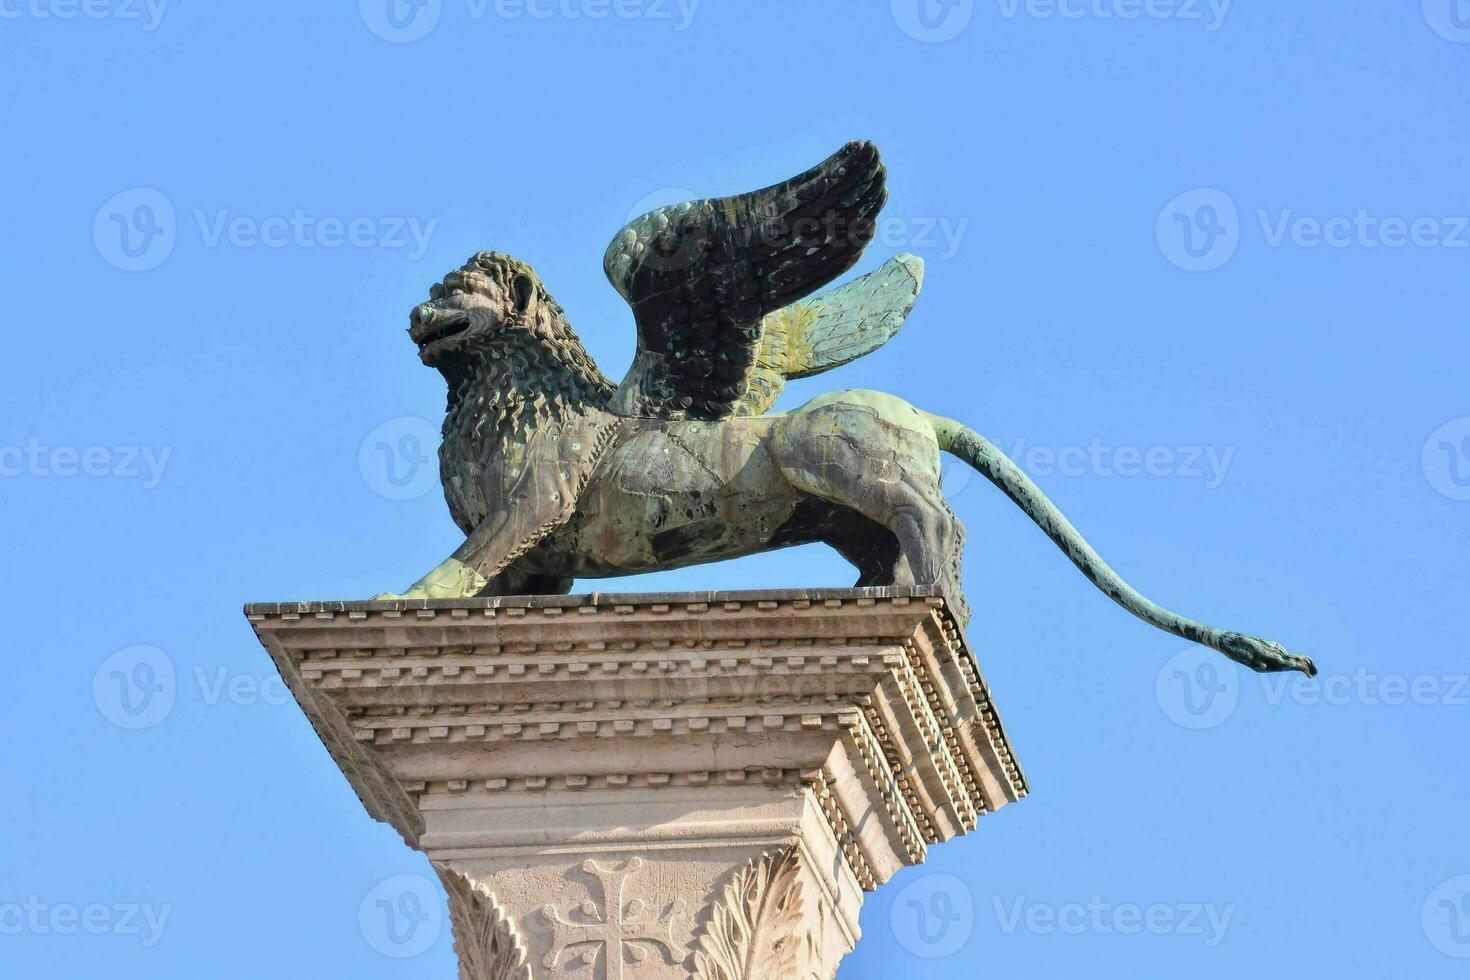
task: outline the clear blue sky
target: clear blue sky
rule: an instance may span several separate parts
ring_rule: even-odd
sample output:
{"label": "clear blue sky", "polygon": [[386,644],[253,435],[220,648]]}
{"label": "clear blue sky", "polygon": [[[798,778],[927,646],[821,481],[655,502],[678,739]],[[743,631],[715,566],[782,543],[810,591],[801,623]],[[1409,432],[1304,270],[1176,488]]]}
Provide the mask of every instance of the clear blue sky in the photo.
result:
{"label": "clear blue sky", "polygon": [[[425,873],[425,860],[368,819],[274,675],[239,610],[245,600],[357,597],[404,586],[459,543],[427,466],[444,397],[440,377],[419,365],[403,328],[429,283],[482,247],[534,262],[606,372],[619,377],[633,349],[632,318],[599,270],[604,244],[631,213],[681,196],[745,191],[795,173],[853,137],[876,140],[892,174],[883,235],[861,269],[907,249],[928,261],[926,291],[903,335],[863,362],[789,389],[785,405],[834,387],[879,387],[976,426],[1018,457],[1124,575],[1158,599],[1221,626],[1266,634],[1318,657],[1326,685],[1265,684],[1138,623],[1092,589],[1014,507],[980,479],[952,473],[953,504],[969,528],[970,634],[1034,792],[871,896],[843,980],[897,976],[1463,977],[1470,952],[1466,615],[1470,534],[1470,193],[1470,3],[1350,0],[1034,0],[734,2],[730,0],[448,0],[387,10],[383,2],[0,0],[0,121],[5,138],[5,376],[0,388],[0,523],[6,671],[0,689],[0,974],[18,977],[450,977],[447,928],[409,958],[358,919],[386,878]],[[818,547],[618,583],[629,590],[850,585],[843,562]],[[117,677],[163,692],[121,702]]]}

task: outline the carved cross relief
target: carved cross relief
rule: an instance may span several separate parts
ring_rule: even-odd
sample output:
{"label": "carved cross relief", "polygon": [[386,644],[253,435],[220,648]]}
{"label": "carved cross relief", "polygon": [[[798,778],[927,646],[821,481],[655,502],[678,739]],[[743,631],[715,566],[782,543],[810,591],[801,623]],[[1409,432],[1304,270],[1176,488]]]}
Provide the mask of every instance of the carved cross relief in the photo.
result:
{"label": "carved cross relief", "polygon": [[565,918],[554,905],[543,905],[542,914],[551,926],[551,949],[542,960],[548,968],[555,969],[569,951],[572,955],[565,965],[572,969],[575,960],[594,968],[596,980],[624,980],[624,966],[636,967],[645,962],[650,954],[661,955],[671,964],[678,963],[683,945],[676,939],[676,920],[680,914],[677,902],[671,902],[659,912],[660,901],[626,897],[627,881],[646,865],[642,858],[633,857],[619,867],[589,859],[583,863],[582,870],[596,878],[602,893],[602,905],[590,900],[580,903],[580,921]]}

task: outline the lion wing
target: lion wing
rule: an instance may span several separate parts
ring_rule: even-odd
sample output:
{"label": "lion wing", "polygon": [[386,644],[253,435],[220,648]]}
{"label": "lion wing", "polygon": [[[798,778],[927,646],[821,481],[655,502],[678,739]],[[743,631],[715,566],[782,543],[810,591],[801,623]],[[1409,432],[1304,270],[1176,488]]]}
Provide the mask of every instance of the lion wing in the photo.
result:
{"label": "lion wing", "polygon": [[904,253],[888,261],[882,267],[844,285],[790,305],[764,317],[761,340],[747,390],[732,415],[763,414],[773,406],[788,380],[812,376],[845,364],[875,350],[898,333],[915,304],[923,282],[924,264],[918,256]]}
{"label": "lion wing", "polygon": [[779,184],[747,194],[688,202],[657,210],[632,221],[614,237],[603,262],[609,280],[632,307],[638,327],[638,346],[633,365],[607,407],[619,415],[678,419],[716,419],[738,414],[749,394],[769,315],[805,298],[852,267],[874,235],[876,216],[886,200],[886,174],[876,147],[870,142],[851,142],[814,168]]}

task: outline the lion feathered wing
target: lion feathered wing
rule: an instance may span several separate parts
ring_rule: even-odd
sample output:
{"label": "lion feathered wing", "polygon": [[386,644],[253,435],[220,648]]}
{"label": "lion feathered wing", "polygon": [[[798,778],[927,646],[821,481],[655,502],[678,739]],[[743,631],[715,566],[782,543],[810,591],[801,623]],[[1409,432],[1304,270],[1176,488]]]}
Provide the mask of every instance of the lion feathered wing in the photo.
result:
{"label": "lion feathered wing", "polygon": [[607,406],[619,415],[676,419],[713,419],[760,413],[772,404],[786,378],[818,373],[869,352],[894,334],[912,306],[922,275],[922,264],[912,256],[901,257],[878,272],[815,298],[812,294],[853,266],[874,236],[876,217],[886,200],[886,172],[874,144],[857,140],[797,177],[751,193],[676,204],[634,219],[616,235],[603,260],[608,279],[634,309],[639,344],[633,365]]}

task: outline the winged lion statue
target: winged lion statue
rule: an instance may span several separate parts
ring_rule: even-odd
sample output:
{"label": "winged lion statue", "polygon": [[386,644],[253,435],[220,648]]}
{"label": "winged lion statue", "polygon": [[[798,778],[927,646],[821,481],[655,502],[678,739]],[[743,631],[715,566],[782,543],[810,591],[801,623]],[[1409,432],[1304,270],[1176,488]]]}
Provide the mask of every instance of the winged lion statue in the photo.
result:
{"label": "winged lion statue", "polygon": [[441,371],[449,387],[440,458],[443,490],[464,544],[402,594],[409,599],[568,592],[577,577],[607,577],[687,566],[810,542],[826,542],[857,568],[860,585],[936,585],[967,618],[960,578],[964,531],[941,493],[941,451],[969,463],[1022,508],[1100,590],[1143,620],[1260,671],[1316,671],[1312,661],[1266,639],[1206,626],[1160,607],[1120,579],[1025,473],[989,441],[961,422],[928,413],[892,395],[859,389],[827,394],[791,411],[770,412],[787,380],[822,373],[874,350],[898,331],[916,300],[924,276],[921,260],[905,254],[845,285],[816,293],[855,265],[874,235],[876,218],[886,199],[885,169],[872,142],[851,142],[812,169],[759,191],[668,206],[637,218],[619,231],[605,253],[604,272],[632,308],[639,338],[633,364],[619,385],[602,375],[531,266],[508,255],[483,251],[444,278],[411,313],[409,331],[423,362]]}

